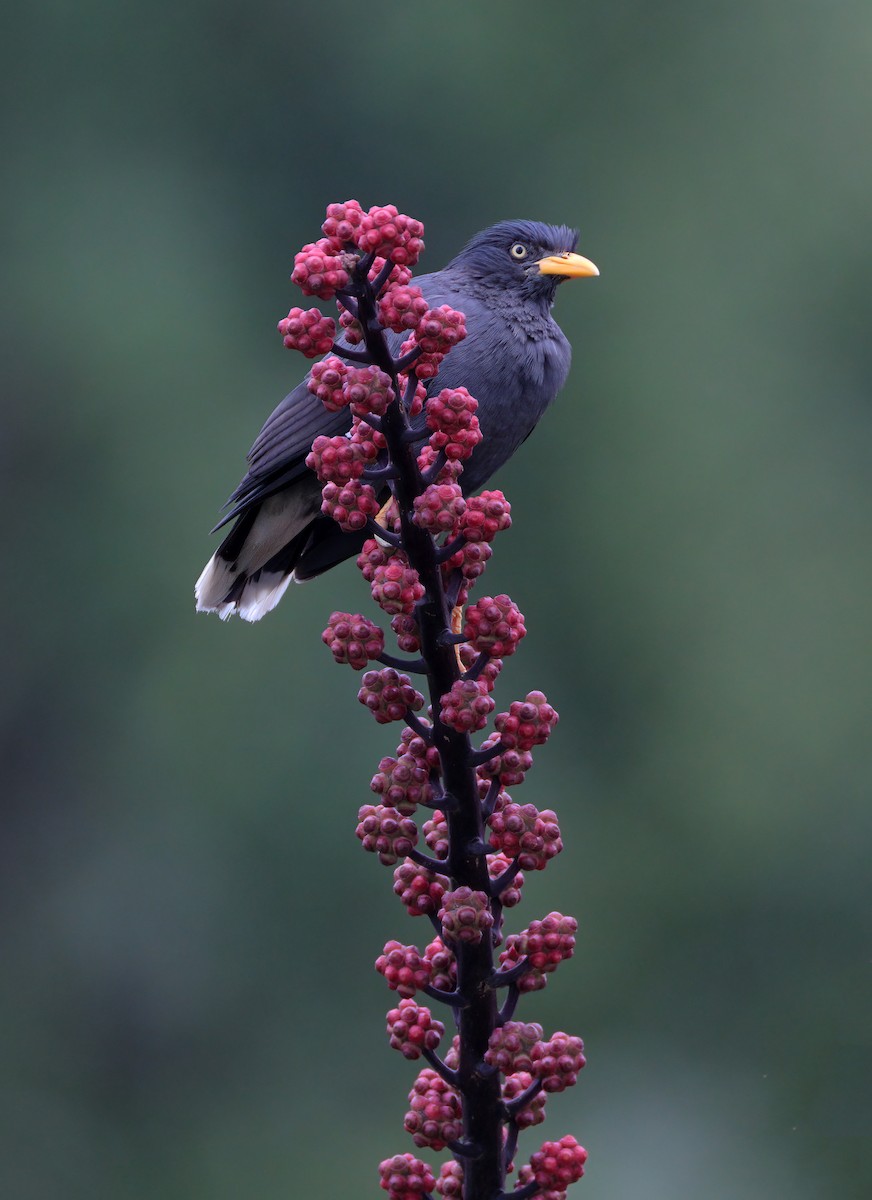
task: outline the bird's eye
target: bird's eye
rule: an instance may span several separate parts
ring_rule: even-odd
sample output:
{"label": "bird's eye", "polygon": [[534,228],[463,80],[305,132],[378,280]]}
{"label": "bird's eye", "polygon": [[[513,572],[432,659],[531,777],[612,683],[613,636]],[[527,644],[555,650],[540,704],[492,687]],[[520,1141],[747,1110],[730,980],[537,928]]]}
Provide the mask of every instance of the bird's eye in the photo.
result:
{"label": "bird's eye", "polygon": [[527,247],[523,243],[517,242],[510,247],[510,254],[515,261],[520,261],[527,257],[528,251]]}

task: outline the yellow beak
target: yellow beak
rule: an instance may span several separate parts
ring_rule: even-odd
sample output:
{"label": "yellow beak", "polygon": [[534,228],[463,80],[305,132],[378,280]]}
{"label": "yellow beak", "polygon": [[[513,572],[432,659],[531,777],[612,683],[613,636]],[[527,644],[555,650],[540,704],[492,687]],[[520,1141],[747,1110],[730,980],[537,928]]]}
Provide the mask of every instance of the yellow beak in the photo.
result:
{"label": "yellow beak", "polygon": [[568,278],[600,276],[599,270],[593,262],[576,253],[565,252],[562,254],[547,256],[537,261],[537,265],[541,274]]}

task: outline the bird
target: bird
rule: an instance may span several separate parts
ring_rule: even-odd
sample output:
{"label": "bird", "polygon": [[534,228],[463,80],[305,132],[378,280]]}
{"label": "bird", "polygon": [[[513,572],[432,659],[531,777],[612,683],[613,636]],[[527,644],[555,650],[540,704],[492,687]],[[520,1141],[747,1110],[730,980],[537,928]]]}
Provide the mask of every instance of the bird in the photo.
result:
{"label": "bird", "polygon": [[[524,442],[565,383],[570,367],[571,345],[551,314],[558,285],[568,279],[600,275],[597,266],[576,252],[579,231],[564,225],[552,225],[530,220],[502,221],[475,235],[442,270],[413,279],[431,308],[446,304],[465,313],[467,335],[443,361],[435,378],[428,381],[428,393],[463,386],[478,400],[477,414],[483,437],[464,467],[460,482],[465,495],[478,491]],[[247,472],[224,506],[229,511],[212,533],[234,520],[233,527],[215,551],[195,585],[196,610],[257,621],[276,606],[291,583],[310,580],[360,551],[367,533],[343,533],[331,518],[321,514],[321,484],[304,462],[316,436],[346,434],[352,423],[347,409],[329,413],[303,380],[270,414],[249,452]],[[389,333],[389,344],[395,354],[402,338]]]}

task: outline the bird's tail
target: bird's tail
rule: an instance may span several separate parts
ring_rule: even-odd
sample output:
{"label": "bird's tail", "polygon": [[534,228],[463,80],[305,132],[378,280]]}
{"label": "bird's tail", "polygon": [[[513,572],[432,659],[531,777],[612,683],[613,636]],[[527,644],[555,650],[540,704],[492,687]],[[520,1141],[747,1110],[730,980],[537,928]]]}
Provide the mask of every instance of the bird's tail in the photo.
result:
{"label": "bird's tail", "polygon": [[224,620],[236,613],[247,621],[257,621],[276,606],[293,578],[294,567],[309,537],[309,527],[315,513],[306,499],[294,491],[283,491],[244,511],[229,534],[206,565],[195,586],[196,611],[215,612]]}

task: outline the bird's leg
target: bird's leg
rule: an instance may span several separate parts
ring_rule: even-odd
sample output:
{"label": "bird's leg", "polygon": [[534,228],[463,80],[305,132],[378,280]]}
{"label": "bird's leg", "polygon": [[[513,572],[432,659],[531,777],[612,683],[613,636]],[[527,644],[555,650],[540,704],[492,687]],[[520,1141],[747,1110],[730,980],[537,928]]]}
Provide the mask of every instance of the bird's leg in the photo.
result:
{"label": "bird's leg", "polygon": [[[461,636],[463,625],[463,605],[456,604],[452,609],[450,626],[452,634],[457,637]],[[456,644],[454,648],[458,666],[461,673],[465,673],[465,666],[461,657],[461,648],[460,644]]]}

